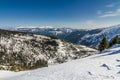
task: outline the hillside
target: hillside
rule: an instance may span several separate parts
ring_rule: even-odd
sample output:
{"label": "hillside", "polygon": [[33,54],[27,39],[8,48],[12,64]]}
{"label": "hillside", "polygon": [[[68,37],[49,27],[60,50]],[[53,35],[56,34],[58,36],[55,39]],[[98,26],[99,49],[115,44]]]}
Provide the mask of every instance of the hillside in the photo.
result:
{"label": "hillside", "polygon": [[[99,54],[95,55],[85,58],[72,61],[57,65],[51,66],[44,68],[34,70],[30,71],[16,72],[18,73],[14,72],[0,71],[0,75],[2,75],[1,79],[4,80],[119,80],[120,78],[120,49],[120,45],[116,45],[111,48],[102,52]],[[12,74],[7,76],[6,75],[6,74]]]}
{"label": "hillside", "polygon": [[[103,28],[94,30],[95,31],[99,30],[100,31],[92,34],[89,34],[89,32],[85,35],[82,37],[81,38],[80,40],[79,38],[78,44],[82,44],[90,47],[96,47],[97,48],[99,43],[103,37],[104,36],[106,36],[107,40],[109,41],[114,37],[117,35],[120,36],[120,25],[115,25],[117,26],[112,26],[107,28]],[[90,31],[93,32],[93,30]]]}
{"label": "hillside", "polygon": [[29,34],[17,32],[6,31],[4,30],[0,30],[0,70],[7,70],[18,71],[25,70],[34,69],[42,67],[45,67],[53,64],[62,63],[72,59],[76,59],[92,55],[96,53],[98,51],[81,45],[76,45],[69,42],[52,37],[45,36],[41,35]]}

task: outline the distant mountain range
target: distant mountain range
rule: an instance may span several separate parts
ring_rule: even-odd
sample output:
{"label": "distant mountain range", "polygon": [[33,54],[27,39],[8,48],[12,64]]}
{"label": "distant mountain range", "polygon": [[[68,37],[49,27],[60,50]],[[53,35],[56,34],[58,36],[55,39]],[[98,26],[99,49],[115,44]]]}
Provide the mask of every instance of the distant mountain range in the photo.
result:
{"label": "distant mountain range", "polygon": [[26,26],[28,27],[24,26],[26,27],[22,26],[24,27],[19,27],[11,29],[11,30],[16,31],[29,33],[40,34],[51,36],[52,36],[63,39],[71,33],[77,30],[78,29],[64,28],[54,28],[50,26],[37,27],[31,26]]}
{"label": "distant mountain range", "polygon": [[97,48],[99,43],[104,35],[105,36],[106,36],[108,40],[109,40],[115,36],[118,35],[120,35],[120,25],[117,25],[109,27],[105,28],[102,28],[90,30],[78,29],[65,28],[61,28],[45,27],[36,27],[38,28],[34,27],[30,28],[32,27],[27,28],[29,27],[19,27],[12,30],[16,31],[23,32],[31,33],[40,34],[52,36],[63,39],[69,41],[73,43],[85,45],[90,47]]}
{"label": "distant mountain range", "polygon": [[76,59],[88,56],[96,53],[97,51],[97,50],[80,45],[76,45],[72,43],[64,41],[65,40],[58,39],[54,37],[50,37],[42,35],[30,34],[23,33],[19,32],[3,30],[0,30],[0,70],[8,70],[17,71],[33,69],[47,66],[58,63],[62,63],[67,61],[69,60]]}

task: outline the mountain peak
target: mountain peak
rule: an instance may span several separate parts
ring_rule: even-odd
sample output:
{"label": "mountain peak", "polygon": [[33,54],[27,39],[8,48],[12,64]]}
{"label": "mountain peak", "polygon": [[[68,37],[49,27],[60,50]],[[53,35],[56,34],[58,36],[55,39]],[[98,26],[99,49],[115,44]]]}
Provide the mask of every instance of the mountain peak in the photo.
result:
{"label": "mountain peak", "polygon": [[41,28],[54,28],[51,26],[18,26],[20,27],[16,27],[16,29],[21,29],[25,28],[28,29]]}

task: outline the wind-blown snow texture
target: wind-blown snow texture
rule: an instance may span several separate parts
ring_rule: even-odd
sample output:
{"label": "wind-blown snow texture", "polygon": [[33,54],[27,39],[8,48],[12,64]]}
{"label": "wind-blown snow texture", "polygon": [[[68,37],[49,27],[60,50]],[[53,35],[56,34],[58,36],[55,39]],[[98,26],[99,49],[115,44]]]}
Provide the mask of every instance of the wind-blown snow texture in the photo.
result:
{"label": "wind-blown snow texture", "polygon": [[[2,73],[2,77],[1,80],[120,80],[120,49],[120,45],[117,45],[107,50],[105,50],[99,54],[95,55],[85,58],[68,62],[62,64],[51,66],[45,68],[37,69],[32,71],[16,72],[18,73],[9,72],[0,72],[1,75]],[[12,77],[5,75],[6,74],[11,74]]]}

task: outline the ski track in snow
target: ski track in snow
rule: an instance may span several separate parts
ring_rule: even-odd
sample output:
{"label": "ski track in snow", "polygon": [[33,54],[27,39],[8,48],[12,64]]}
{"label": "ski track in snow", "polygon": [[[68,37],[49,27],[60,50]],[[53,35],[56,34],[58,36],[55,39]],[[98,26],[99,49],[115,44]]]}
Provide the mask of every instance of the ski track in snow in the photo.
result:
{"label": "ski track in snow", "polygon": [[[109,49],[102,52],[103,53],[98,54],[85,58],[71,61],[61,64],[51,66],[39,69],[28,71],[15,72],[5,71],[0,71],[0,80],[120,80],[120,45],[117,45]],[[115,54],[112,54],[113,53]]]}

